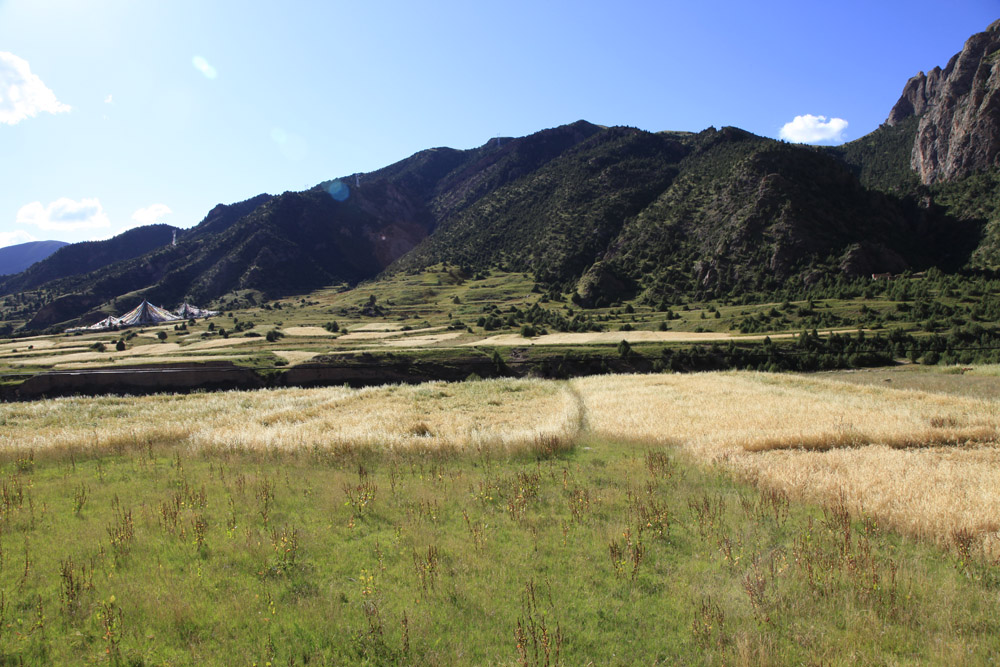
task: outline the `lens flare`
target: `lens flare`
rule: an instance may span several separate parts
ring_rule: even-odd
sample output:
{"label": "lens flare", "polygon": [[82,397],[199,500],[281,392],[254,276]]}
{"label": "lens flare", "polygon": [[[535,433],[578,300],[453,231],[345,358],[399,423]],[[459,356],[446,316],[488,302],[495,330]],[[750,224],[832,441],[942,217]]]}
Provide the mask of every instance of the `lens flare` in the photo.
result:
{"label": "lens flare", "polygon": [[208,79],[215,79],[217,76],[217,70],[211,65],[208,62],[203,56],[194,56],[192,59],[192,65]]}
{"label": "lens flare", "polygon": [[325,189],[330,196],[337,201],[340,202],[347,200],[350,195],[350,190],[347,185],[340,181],[334,181],[326,185]]}

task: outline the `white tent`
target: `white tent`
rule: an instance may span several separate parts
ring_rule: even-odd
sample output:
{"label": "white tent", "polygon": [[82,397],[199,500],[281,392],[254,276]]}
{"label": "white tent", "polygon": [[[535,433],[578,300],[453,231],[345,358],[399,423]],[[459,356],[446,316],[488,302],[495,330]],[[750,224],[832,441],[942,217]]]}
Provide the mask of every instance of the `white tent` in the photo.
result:
{"label": "white tent", "polygon": [[90,326],[80,328],[79,330],[104,330],[112,328],[119,325],[119,318],[112,316],[110,316]]}
{"label": "white tent", "polygon": [[205,317],[218,314],[218,312],[199,309],[184,303],[178,312],[183,314],[176,314],[143,300],[136,308],[119,317],[110,316],[90,326],[67,329],[66,332],[80,332],[108,330],[117,327],[126,327],[152,325],[185,320],[194,317]]}
{"label": "white tent", "polygon": [[183,319],[183,318],[155,305],[151,304],[144,299],[137,307],[118,318],[118,326],[134,326],[160,324],[165,322],[178,321]]}
{"label": "white tent", "polygon": [[217,311],[202,309],[184,302],[175,312],[179,316],[185,319],[198,318],[202,318],[219,315],[219,311]]}

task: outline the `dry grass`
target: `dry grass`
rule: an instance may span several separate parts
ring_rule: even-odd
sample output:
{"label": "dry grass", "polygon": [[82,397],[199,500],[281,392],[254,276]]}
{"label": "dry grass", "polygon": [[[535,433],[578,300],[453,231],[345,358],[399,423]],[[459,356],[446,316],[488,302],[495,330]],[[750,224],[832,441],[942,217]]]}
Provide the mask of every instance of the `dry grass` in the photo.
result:
{"label": "dry grass", "polygon": [[602,437],[647,443],[676,444],[704,463],[720,463],[763,486],[779,488],[794,496],[827,503],[837,501],[841,494],[856,513],[873,512],[903,531],[947,543],[958,530],[973,531],[990,554],[1000,554],[1000,449],[997,445],[1000,403],[948,395],[851,385],[834,381],[755,373],[715,373],[679,376],[650,376],[596,377],[573,381],[585,400],[589,427]]}
{"label": "dry grass", "polygon": [[870,385],[957,395],[973,398],[994,400],[1000,398],[1000,382],[996,381],[998,367],[994,365],[972,366],[967,367],[953,366],[926,366],[910,364],[895,367],[830,371],[822,373],[822,377],[855,384]]}
{"label": "dry grass", "polygon": [[418,386],[393,386],[355,390],[346,388],[302,389],[218,393],[183,396],[165,395],[134,398],[72,398],[0,405],[0,420],[6,426],[0,436],[0,450],[34,449],[37,453],[143,446],[148,443],[178,443],[198,449],[276,449],[311,448],[458,450],[485,450],[499,453],[566,447],[579,432],[581,406],[567,385],[515,380],[492,380],[459,384],[432,383]]}
{"label": "dry grass", "polygon": [[161,356],[164,354],[175,352],[182,348],[178,343],[156,343],[128,349],[116,354],[116,356],[124,357],[131,356]]}
{"label": "dry grass", "polygon": [[136,335],[139,337],[157,339],[157,334],[161,331],[170,331],[180,323],[176,321],[158,325],[144,325],[142,329],[138,331]]}
{"label": "dry grass", "polygon": [[273,354],[285,360],[290,364],[294,365],[308,361],[315,357],[318,353],[313,351],[291,350],[274,350]]}
{"label": "dry grass", "polygon": [[449,341],[464,335],[464,332],[447,332],[433,335],[417,336],[410,336],[403,338],[397,338],[384,341],[384,345],[395,347],[419,347],[428,346],[447,341]]}
{"label": "dry grass", "polygon": [[55,342],[48,339],[21,339],[17,340],[13,340],[7,343],[0,344],[0,354],[10,353],[15,350],[22,351],[28,351],[28,347],[31,346],[37,350],[51,348],[55,346]]}
{"label": "dry grass", "polygon": [[182,356],[147,356],[139,358],[133,357],[123,357],[109,361],[103,359],[89,362],[85,361],[81,362],[59,363],[54,365],[52,369],[61,370],[109,368],[120,366],[131,366],[136,365],[202,362],[209,361],[223,361],[239,359],[238,355],[213,354],[212,353]]}
{"label": "dry grass", "polygon": [[954,445],[996,439],[1000,422],[1000,403],[917,391],[900,391],[879,387],[858,387],[835,381],[760,373],[729,372],[686,375],[655,375],[582,378],[573,382],[585,397],[590,425],[601,435],[642,441],[679,443],[697,453],[700,458],[712,461],[736,451],[761,451],[785,448],[820,450],[876,444],[898,447],[916,447],[944,444]]}
{"label": "dry grass", "polygon": [[[63,366],[70,364],[97,361],[103,361],[109,365],[113,365],[127,359],[133,359],[140,356],[145,363],[151,357],[161,357],[179,351],[182,347],[176,343],[161,343],[145,345],[120,351],[115,350],[113,344],[108,345],[109,349],[102,352],[92,351],[87,348],[82,348],[87,351],[72,351],[79,348],[67,348],[66,353],[52,354],[53,350],[46,351],[47,356],[28,356],[22,359],[11,359],[9,363],[15,366]],[[185,350],[192,349],[189,345]]]}
{"label": "dry grass", "polygon": [[0,358],[11,358],[15,359],[19,358],[51,356],[56,351],[69,352],[84,351],[89,350],[89,345],[76,345],[71,347],[62,347],[54,348],[51,346],[46,346],[40,349],[29,350],[26,348],[20,348],[8,349],[4,352],[0,352]]}
{"label": "dry grass", "polygon": [[352,332],[379,331],[394,331],[401,330],[405,325],[393,323],[382,323],[377,322],[373,323],[367,323],[360,326],[350,328]]}
{"label": "dry grass", "polygon": [[14,339],[8,339],[4,345],[11,345],[14,347],[26,347],[29,345],[33,345],[37,347],[45,345],[51,346],[53,344],[51,336],[43,335],[28,337]]}
{"label": "dry grass", "polygon": [[827,504],[842,495],[856,515],[866,514],[877,516],[905,533],[948,545],[960,530],[968,531],[979,539],[985,552],[992,557],[1000,556],[1000,448],[995,443],[960,447],[935,447],[915,449],[900,449],[879,445],[817,453],[788,450],[734,457],[730,463],[740,475],[764,487],[781,489],[803,499]]}
{"label": "dry grass", "polygon": [[971,367],[971,373],[977,376],[1000,377],[1000,364],[984,364],[982,365],[978,365]]}
{"label": "dry grass", "polygon": [[51,366],[63,363],[71,363],[101,360],[108,362],[112,362],[116,353],[113,349],[111,352],[99,352],[93,351],[24,358],[14,358],[9,360],[10,366]]}
{"label": "dry grass", "polygon": [[336,334],[332,333],[324,328],[319,326],[293,326],[281,329],[287,336],[306,337],[324,337],[328,338],[335,337]]}
{"label": "dry grass", "polygon": [[[791,496],[828,504],[843,499],[856,514],[871,513],[906,533],[948,544],[959,531],[970,531],[989,555],[1000,556],[1000,401],[784,375],[730,372],[687,375],[608,376],[584,378],[566,382],[501,380],[361,389],[298,389],[134,398],[78,398],[0,405],[0,449],[62,452],[75,449],[129,447],[162,442],[196,448],[275,450],[322,448],[512,452],[569,445],[585,427],[604,440],[652,445],[673,444],[705,464],[720,465],[764,487],[782,489]],[[290,361],[303,352],[287,352]]]}

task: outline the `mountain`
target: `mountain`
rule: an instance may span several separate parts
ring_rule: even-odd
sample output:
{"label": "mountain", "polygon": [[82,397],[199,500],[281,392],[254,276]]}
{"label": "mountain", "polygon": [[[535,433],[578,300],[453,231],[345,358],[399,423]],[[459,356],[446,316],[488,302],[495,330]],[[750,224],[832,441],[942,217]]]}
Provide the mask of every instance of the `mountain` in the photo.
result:
{"label": "mountain", "polygon": [[600,305],[637,296],[650,303],[673,302],[682,295],[717,296],[775,289],[790,281],[805,286],[828,274],[858,276],[939,266],[954,270],[964,264],[974,242],[974,228],[949,221],[943,212],[864,186],[850,164],[830,153],[808,147],[788,145],[734,128],[710,129],[698,134],[654,134],[630,128],[610,128],[588,138],[543,167],[481,197],[473,206],[443,218],[432,236],[390,268],[394,271],[418,269],[444,260],[475,267],[495,265],[534,273],[539,282],[559,285],[565,291],[575,290],[583,305]]}
{"label": "mountain", "polygon": [[37,241],[23,243],[0,248],[0,275],[6,275],[15,274],[23,271],[33,264],[46,258],[67,243],[55,240]]}
{"label": "mountain", "polygon": [[940,265],[960,267],[970,251],[965,227],[945,224],[942,212],[922,208],[903,198],[864,186],[850,164],[826,151],[784,144],[733,128],[692,133],[653,133],[626,127],[605,128],[581,121],[524,137],[496,141],[472,150],[429,149],[374,173],[322,183],[307,191],[260,196],[231,206],[216,206],[199,225],[182,233],[176,246],[164,244],[144,254],[41,284],[37,268],[3,284],[35,288],[44,294],[43,306],[28,323],[29,328],[46,328],[83,315],[86,320],[98,318],[115,298],[126,297],[120,308],[140,297],[167,304],[183,301],[206,304],[240,291],[256,290],[271,298],[341,282],[355,283],[384,273],[419,269],[445,260],[474,270],[495,265],[533,273],[539,283],[578,293],[581,304],[596,305],[639,296],[651,303],[669,302],[681,295],[713,296],[772,289],[790,280],[806,285],[825,273],[860,275]]}
{"label": "mountain", "polygon": [[68,246],[22,273],[0,280],[0,294],[17,292],[18,314],[29,313],[28,330],[93,319],[129,306],[141,296],[165,305],[183,301],[225,307],[252,291],[271,299],[339,283],[353,284],[388,273],[416,270],[445,261],[474,272],[495,266],[530,273],[545,290],[570,292],[583,307],[634,298],[664,307],[685,298],[737,297],[789,287],[803,289],[833,276],[856,277],[937,267],[945,271],[1000,267],[1000,167],[994,146],[1000,143],[1000,111],[994,66],[1000,57],[1000,21],[969,40],[947,67],[911,78],[885,124],[865,137],[838,147],[791,145],[730,127],[699,132],[650,132],[628,127],[604,127],[581,121],[517,138],[499,138],[469,150],[430,148],[378,171],[325,181],[306,191],[265,194],[235,204],[215,206],[197,226],[179,233],[176,247],[159,236],[144,251],[130,243],[130,253]]}
{"label": "mountain", "polygon": [[[861,276],[941,265],[953,270],[961,266],[970,249],[970,231],[947,223],[943,214],[916,206],[913,202],[864,187],[849,166],[822,151],[784,144],[730,128],[707,131],[695,137],[674,181],[635,216],[628,219],[599,262],[586,273],[577,288],[581,297],[608,301],[641,293],[647,303],[674,302],[683,295],[720,296],[775,290],[789,284],[807,286],[825,275]],[[629,289],[607,290],[614,285],[633,286]]]}
{"label": "mountain", "polygon": [[914,116],[920,118],[911,155],[911,166],[925,185],[954,180],[988,168],[1000,166],[1000,70],[997,66],[1000,55],[1000,19],[985,31],[972,36],[943,69],[936,67],[927,73],[921,72],[908,81],[899,100],[890,113],[887,123],[892,126]]}
{"label": "mountain", "polygon": [[[913,175],[909,188],[918,198],[945,211],[948,216],[962,225],[977,229],[978,241],[968,259],[967,266],[972,269],[993,271],[1000,267],[1000,19],[983,31],[969,38],[961,51],[951,58],[944,69],[936,67],[926,73],[921,72],[909,80],[880,133],[911,136],[908,165]],[[914,182],[924,187],[912,188]]]}
{"label": "mountain", "polygon": [[137,257],[171,242],[174,232],[179,230],[168,225],[159,224],[134,228],[104,241],[94,241],[63,245],[48,257],[18,274],[0,280],[0,292],[5,294],[26,291],[59,279],[97,270],[119,261]]}
{"label": "mountain", "polygon": [[393,266],[393,270],[415,269],[446,260],[475,267],[505,264],[515,269],[535,272],[541,282],[565,282],[581,275],[617,236],[625,219],[637,213],[672,181],[676,173],[676,165],[688,149],[675,139],[630,128],[609,128],[589,133],[586,138],[536,168],[485,191],[463,208],[443,211],[434,234]]}
{"label": "mountain", "polygon": [[326,181],[307,191],[258,196],[238,204],[216,206],[199,225],[178,235],[178,245],[160,245],[151,251],[75,271],[56,271],[54,264],[0,281],[0,293],[35,291],[34,297],[41,306],[25,327],[37,329],[60,325],[82,315],[85,321],[100,317],[114,299],[148,298],[159,304],[186,301],[204,304],[241,290],[257,290],[270,297],[309,290],[333,283],[354,283],[376,276],[432,233],[441,217],[463,210],[485,194],[530,172],[603,128],[580,122],[521,138],[493,141],[481,147],[463,151],[446,148],[429,149],[376,172],[362,176]]}

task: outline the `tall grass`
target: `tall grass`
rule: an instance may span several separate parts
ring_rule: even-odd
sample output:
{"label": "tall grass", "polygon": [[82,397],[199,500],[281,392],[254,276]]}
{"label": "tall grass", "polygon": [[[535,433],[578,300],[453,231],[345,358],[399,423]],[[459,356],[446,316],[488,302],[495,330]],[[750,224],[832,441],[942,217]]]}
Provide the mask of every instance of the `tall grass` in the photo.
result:
{"label": "tall grass", "polygon": [[[998,568],[979,555],[993,553],[1000,463],[995,442],[962,442],[994,424],[996,409],[992,403],[762,374],[725,373],[690,376],[605,377],[562,382],[500,380],[354,390],[343,388],[92,399],[76,398],[0,405],[0,578],[0,662],[35,664],[620,664],[987,663],[1000,652]],[[913,447],[911,434],[950,428],[949,445]],[[884,530],[886,526],[950,544],[950,554]],[[811,449],[795,448],[796,439],[813,438]],[[835,439],[849,425],[853,440]]]}
{"label": "tall grass", "polygon": [[62,456],[69,452],[118,452],[167,444],[194,450],[251,450],[269,452],[314,449],[375,452],[406,451],[521,453],[547,453],[569,447],[586,430],[603,439],[647,445],[677,445],[697,462],[724,467],[765,488],[779,489],[793,497],[828,504],[843,498],[856,516],[873,513],[903,532],[948,545],[964,534],[974,535],[974,546],[992,558],[1000,556],[1000,451],[997,446],[1000,401],[855,385],[830,380],[758,373],[730,372],[689,375],[603,376],[578,379],[567,383],[525,380],[504,380],[359,389],[295,389],[131,398],[71,398],[0,406],[0,449],[10,460],[31,449],[37,457]]}
{"label": "tall grass", "polygon": [[581,419],[579,399],[563,384],[514,380],[493,380],[461,384],[431,383],[418,386],[395,386],[359,389],[340,388],[271,390],[140,397],[69,398],[0,405],[0,418],[5,428],[0,434],[0,450],[11,456],[30,449],[41,455],[59,455],[75,451],[119,451],[167,443],[195,449],[234,449],[267,450],[321,449],[491,451],[501,455],[538,449],[567,447],[578,434]]}
{"label": "tall grass", "polygon": [[601,436],[649,444],[675,444],[703,463],[720,464],[760,485],[780,489],[796,497],[829,504],[844,496],[854,514],[873,513],[902,531],[947,544],[964,531],[971,532],[990,558],[1000,554],[1000,449],[997,445],[1000,404],[996,401],[856,385],[827,380],[758,373],[732,372],[691,375],[594,377],[572,381],[585,400],[588,425]]}
{"label": "tall grass", "polygon": [[1000,651],[1000,619],[994,570],[888,534],[873,520],[853,522],[843,505],[821,510],[693,464],[674,450],[621,447],[619,443],[584,439],[581,447],[542,459],[396,450],[365,459],[362,452],[299,449],[185,452],[184,447],[101,455],[90,459],[15,460],[0,464],[0,662],[12,664],[206,665],[475,664],[771,664],[908,662],[926,664],[986,663]]}

